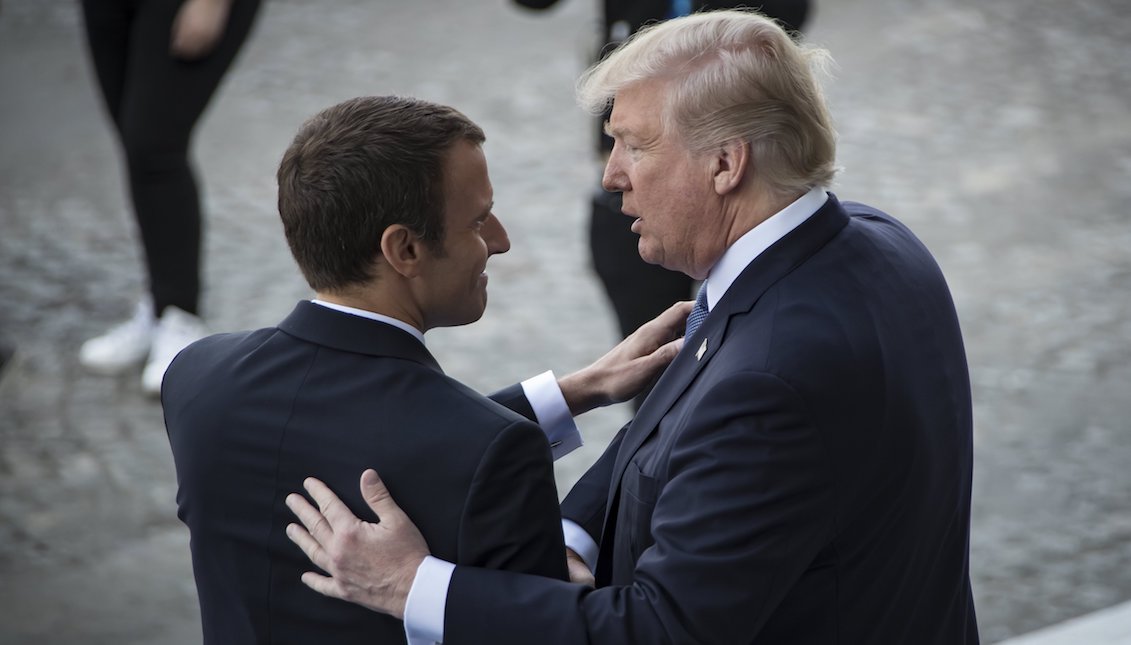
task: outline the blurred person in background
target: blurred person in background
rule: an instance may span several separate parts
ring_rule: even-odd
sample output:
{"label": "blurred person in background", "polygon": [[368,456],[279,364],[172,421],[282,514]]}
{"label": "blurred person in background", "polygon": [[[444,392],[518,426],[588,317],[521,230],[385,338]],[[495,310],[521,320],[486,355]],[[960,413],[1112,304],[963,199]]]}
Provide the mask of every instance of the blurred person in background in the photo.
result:
{"label": "blurred person in background", "polygon": [[2,382],[7,373],[7,369],[10,363],[13,362],[16,350],[14,345],[10,343],[2,336],[0,336],[0,382]]}
{"label": "blurred person in background", "polygon": [[[613,307],[621,336],[625,338],[641,325],[657,316],[675,302],[693,297],[694,280],[685,274],[643,261],[637,251],[639,236],[629,230],[631,219],[621,214],[621,193],[606,191],[597,183],[590,202],[589,242],[593,267]],[[602,0],[602,12],[598,46],[595,51],[594,61],[601,59],[644,25],[699,11],[749,6],[776,20],[784,29],[795,35],[805,24],[811,12],[812,0],[767,0],[762,2],[708,1],[700,0]],[[603,166],[613,146],[613,140],[603,132],[602,125],[609,115],[608,111],[597,122],[595,144]],[[514,0],[518,4],[532,10],[548,9],[558,4],[559,0]],[[651,389],[647,388],[632,401],[637,410]]]}
{"label": "blurred person in background", "polygon": [[98,84],[124,155],[130,198],[137,223],[148,280],[148,293],[136,305],[132,318],[81,345],[80,362],[94,372],[119,374],[144,362],[140,385],[147,394],[158,394],[165,369],[178,351],[207,332],[200,314],[202,223],[200,192],[189,158],[192,131],[247,37],[259,8],[260,0],[83,0],[82,7],[88,44]]}

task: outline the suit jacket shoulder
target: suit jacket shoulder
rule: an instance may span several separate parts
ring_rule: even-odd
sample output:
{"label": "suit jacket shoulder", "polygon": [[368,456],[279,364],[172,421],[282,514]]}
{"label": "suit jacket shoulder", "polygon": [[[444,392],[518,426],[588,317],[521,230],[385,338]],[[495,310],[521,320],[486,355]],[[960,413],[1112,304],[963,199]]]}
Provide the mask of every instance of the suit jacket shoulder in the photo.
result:
{"label": "suit jacket shoulder", "polygon": [[205,642],[261,642],[271,633],[284,633],[295,642],[402,642],[400,622],[315,594],[299,581],[310,562],[285,536],[286,525],[295,519],[283,503],[287,494],[302,491],[302,480],[311,475],[324,481],[361,518],[376,521],[359,493],[359,476],[367,467],[376,469],[407,513],[416,521],[434,554],[454,562],[565,578],[564,553],[549,446],[539,429],[528,420],[446,376],[421,342],[397,328],[303,302],[276,328],[212,336],[190,346],[177,357],[166,376],[162,400],[178,478],[178,514],[191,530],[194,567],[205,623]]}

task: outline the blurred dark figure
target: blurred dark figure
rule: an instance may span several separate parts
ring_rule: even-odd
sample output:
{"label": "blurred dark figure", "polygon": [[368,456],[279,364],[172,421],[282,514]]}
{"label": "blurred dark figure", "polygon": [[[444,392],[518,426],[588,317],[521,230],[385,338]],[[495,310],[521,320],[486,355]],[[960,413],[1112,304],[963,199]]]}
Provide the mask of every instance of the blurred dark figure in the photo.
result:
{"label": "blurred dark figure", "polygon": [[[609,193],[600,187],[599,182],[592,196],[589,237],[593,266],[613,306],[622,336],[627,336],[646,322],[654,318],[675,302],[693,297],[693,280],[686,275],[644,262],[637,252],[638,236],[630,231],[632,219],[621,215],[621,193]],[[603,0],[603,20],[600,45],[594,58],[601,58],[646,24],[702,10],[751,7],[774,19],[789,31],[796,32],[803,27],[810,13],[811,0],[773,0],[766,2],[706,2],[698,0]],[[604,162],[612,148],[612,140],[602,132],[608,113],[597,125],[597,149]],[[559,0],[514,0],[521,6],[538,10],[554,6]],[[647,389],[632,401],[638,410],[651,388]]]}
{"label": "blurred dark figure", "polygon": [[4,337],[0,336],[0,383],[2,383],[7,372],[7,369],[10,363],[14,362],[15,351],[15,346],[9,343]]}
{"label": "blurred dark figure", "polygon": [[179,350],[206,333],[199,312],[201,232],[202,226],[199,191],[189,160],[191,132],[246,38],[259,7],[259,0],[82,0],[88,45],[102,95],[124,153],[130,195],[144,252],[150,294],[139,303],[132,319],[83,344],[79,359],[87,368],[104,373],[119,373],[146,361],[141,384],[146,393],[157,394],[166,367]]}

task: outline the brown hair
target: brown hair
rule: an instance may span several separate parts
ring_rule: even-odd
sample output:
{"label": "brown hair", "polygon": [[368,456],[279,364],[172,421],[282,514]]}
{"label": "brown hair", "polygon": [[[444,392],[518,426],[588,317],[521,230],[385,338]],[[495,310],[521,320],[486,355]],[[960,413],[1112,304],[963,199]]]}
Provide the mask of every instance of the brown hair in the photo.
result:
{"label": "brown hair", "polygon": [[403,224],[436,249],[443,239],[443,169],[449,150],[460,140],[482,145],[486,135],[475,123],[453,108],[412,98],[385,96],[355,98],[326,109],[306,121],[285,153],[278,169],[278,208],[291,252],[310,286],[317,291],[333,291],[372,280],[383,233],[389,225]]}

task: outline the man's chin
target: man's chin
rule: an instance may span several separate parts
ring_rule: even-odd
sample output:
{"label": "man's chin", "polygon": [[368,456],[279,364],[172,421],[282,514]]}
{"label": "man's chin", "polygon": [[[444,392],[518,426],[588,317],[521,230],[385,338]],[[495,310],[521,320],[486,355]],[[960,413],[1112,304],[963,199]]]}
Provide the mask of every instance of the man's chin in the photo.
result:
{"label": "man's chin", "polygon": [[484,291],[482,298],[481,304],[476,311],[469,312],[468,320],[465,324],[470,324],[479,321],[485,313],[487,305],[487,293]]}
{"label": "man's chin", "polygon": [[656,252],[656,253],[651,252],[646,248],[642,246],[638,246],[638,251],[641,258],[646,263],[659,266],[670,271],[694,276],[690,273],[688,267],[669,262],[664,254]]}
{"label": "man's chin", "polygon": [[484,295],[481,306],[451,315],[441,322],[433,326],[436,327],[456,327],[471,324],[480,320],[484,315],[486,308],[486,296]]}
{"label": "man's chin", "polygon": [[638,243],[638,253],[643,261],[649,264],[660,265],[662,266],[662,254],[654,253],[652,248],[646,245],[642,237]]}

